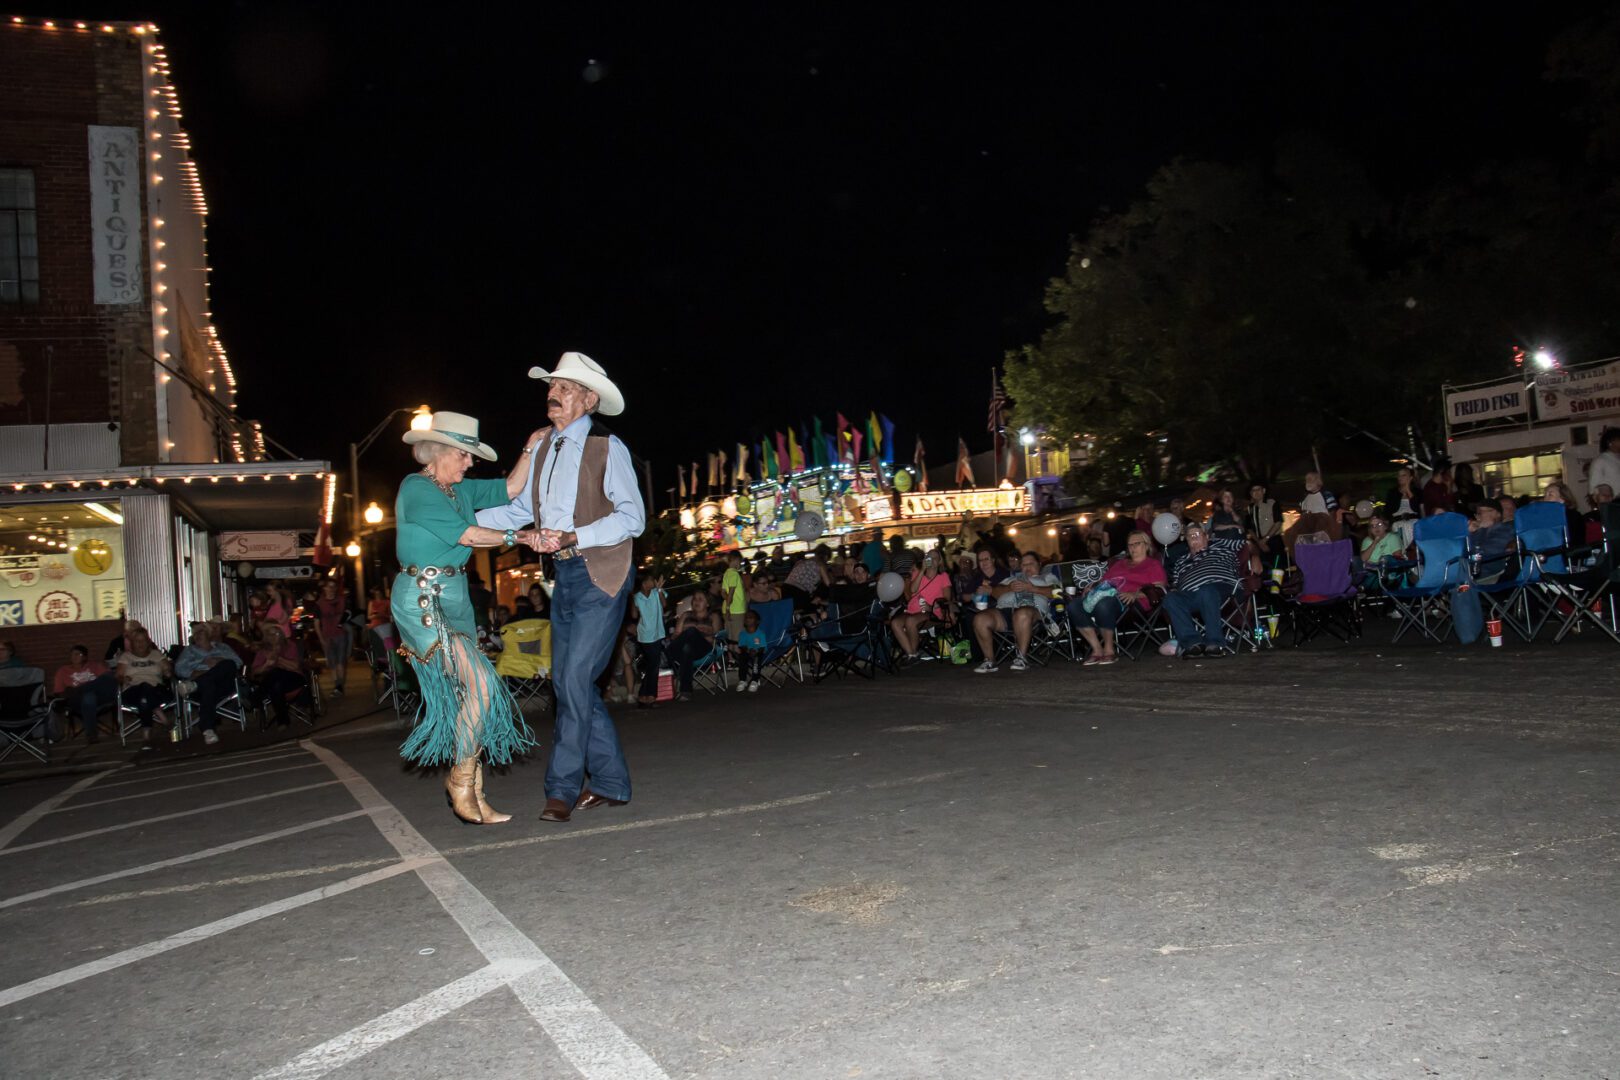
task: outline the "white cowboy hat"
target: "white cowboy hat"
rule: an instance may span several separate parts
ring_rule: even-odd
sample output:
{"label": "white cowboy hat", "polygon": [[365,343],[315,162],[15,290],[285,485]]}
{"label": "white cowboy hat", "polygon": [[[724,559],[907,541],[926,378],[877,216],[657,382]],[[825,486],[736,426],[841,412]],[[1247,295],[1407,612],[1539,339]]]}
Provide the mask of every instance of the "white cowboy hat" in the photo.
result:
{"label": "white cowboy hat", "polygon": [[479,421],[468,415],[440,410],[432,414],[431,428],[426,430],[409,430],[403,436],[403,442],[413,445],[420,442],[437,442],[460,449],[485,460],[494,461],[497,456],[495,450],[479,440]]}
{"label": "white cowboy hat", "polygon": [[528,373],[529,377],[549,381],[558,378],[575,382],[597,393],[599,397],[598,412],[607,416],[620,415],[624,410],[624,399],[619,390],[599,364],[583,353],[571,351],[563,353],[555,369],[549,372],[538,366],[531,368]]}

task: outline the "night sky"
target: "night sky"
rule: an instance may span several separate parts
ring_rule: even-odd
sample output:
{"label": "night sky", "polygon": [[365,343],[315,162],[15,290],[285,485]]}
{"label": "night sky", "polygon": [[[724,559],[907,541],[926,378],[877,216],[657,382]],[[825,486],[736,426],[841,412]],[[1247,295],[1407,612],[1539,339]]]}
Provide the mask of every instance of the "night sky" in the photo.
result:
{"label": "night sky", "polygon": [[[493,18],[485,5],[443,5],[432,18],[399,18],[383,7],[241,3],[47,14],[59,17],[150,17],[162,27],[210,206],[213,311],[241,381],[240,409],[298,454],[346,462],[347,448],[392,408],[423,403],[477,414],[505,463],[544,416],[539,387],[524,372],[572,347],[596,357],[625,390],[630,409],[612,425],[653,467],[661,500],[680,463],[786,424],[878,409],[897,421],[903,460],[920,428],[933,465],[950,460],[958,433],[981,450],[991,365],[1043,329],[1042,291],[1098,209],[1128,205],[1157,167],[1178,155],[1235,160],[1265,152],[1283,133],[1311,130],[1361,156],[1390,197],[1496,157],[1577,154],[1581,137],[1566,118],[1569,91],[1543,82],[1546,42],[1595,6],[1553,3],[1501,14],[1476,4],[1360,5],[1327,15],[1296,4],[1121,13],[1086,4],[1064,18],[997,13],[945,20],[923,8],[835,15],[762,5],[752,13],[613,15],[594,5],[530,5]],[[410,462],[392,434],[366,454],[365,470],[381,496]]]}

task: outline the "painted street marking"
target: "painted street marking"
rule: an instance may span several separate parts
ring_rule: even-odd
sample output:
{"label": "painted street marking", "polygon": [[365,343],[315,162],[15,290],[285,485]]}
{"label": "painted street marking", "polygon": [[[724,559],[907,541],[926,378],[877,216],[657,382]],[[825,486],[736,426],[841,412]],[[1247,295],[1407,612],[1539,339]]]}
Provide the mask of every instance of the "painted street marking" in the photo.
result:
{"label": "painted street marking", "polygon": [[425,863],[440,861],[435,857],[410,859],[339,882],[264,905],[209,923],[0,991],[0,1009],[27,999],[180,947],[202,941],[263,919],[415,870],[422,869]]}
{"label": "painted street marking", "polygon": [[323,760],[362,805],[372,806],[372,821],[403,858],[421,862],[418,875],[474,944],[493,963],[512,961],[534,964],[533,971],[511,984],[514,992],[567,1059],[587,1080],[669,1080],[657,1063],[621,1029],[529,938],[516,928],[469,880],[443,859],[434,847],[361,775],[330,749],[305,740],[303,745]]}
{"label": "painted street marking", "polygon": [[142,774],[149,775],[179,769],[197,768],[221,761],[244,763],[278,754],[290,752],[296,748],[297,743],[288,742],[245,751],[224,753],[200,754],[188,759],[142,766],[137,766]]}
{"label": "painted street marking", "polygon": [[[275,756],[268,756],[252,760],[189,770],[186,775],[193,776],[205,773],[235,769],[286,760],[301,758],[307,755],[300,749],[295,749],[291,752]],[[142,769],[132,778],[102,785],[102,788],[120,787],[147,782],[173,780],[174,776],[164,775],[141,775],[146,771]]]}
{"label": "painted street marking", "polygon": [[307,1051],[279,1067],[259,1074],[254,1080],[315,1080],[446,1015],[533,970],[536,962],[502,961],[488,965]]}
{"label": "painted street marking", "polygon": [[198,861],[258,844],[282,838],[365,815],[366,810],[356,810],[233,842],[189,854],[46,888],[0,901],[0,909],[26,903],[61,893],[89,887],[110,881]]}
{"label": "painted street marking", "polygon": [[243,875],[230,878],[97,896],[76,902],[71,906],[82,907],[198,891],[210,889],[291,879],[366,868],[395,862],[395,857],[356,860],[319,866]]}
{"label": "painted street marking", "polygon": [[119,796],[87,803],[62,806],[53,809],[55,813],[67,812],[102,806],[114,803],[229,783],[238,784],[251,779],[302,769],[320,767],[318,760],[281,768],[267,770],[246,776],[223,778]]}
{"label": "painted street marking", "polygon": [[32,824],[51,812],[59,805],[105,776],[107,772],[117,770],[107,770],[82,778],[55,795],[43,801],[0,829],[0,849],[6,848],[12,841]]}
{"label": "painted street marking", "polygon": [[0,850],[0,857],[122,830],[195,815],[210,813],[223,809],[333,785],[340,781],[325,781],[312,784],[178,812],[117,824],[53,839]]}

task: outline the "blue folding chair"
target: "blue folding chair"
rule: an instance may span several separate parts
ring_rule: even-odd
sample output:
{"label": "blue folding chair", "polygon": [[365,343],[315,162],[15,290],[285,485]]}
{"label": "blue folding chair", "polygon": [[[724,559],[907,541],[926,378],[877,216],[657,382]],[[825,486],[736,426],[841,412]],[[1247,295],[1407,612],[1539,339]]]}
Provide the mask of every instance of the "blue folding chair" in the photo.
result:
{"label": "blue folding chair", "polygon": [[802,683],[804,679],[802,658],[793,625],[793,603],[790,599],[748,605],[759,615],[759,629],[767,644],[761,662],[761,676],[773,685],[783,686],[788,676]]}
{"label": "blue folding chair", "polygon": [[1514,522],[1517,544],[1521,562],[1520,587],[1512,597],[1523,614],[1524,638],[1533,640],[1556,610],[1560,593],[1544,581],[1544,574],[1566,574],[1569,548],[1564,507],[1561,503],[1535,502],[1516,511]]}
{"label": "blue folding chair", "polygon": [[[1601,507],[1599,518],[1603,533],[1598,543],[1565,551],[1566,569],[1555,569],[1550,558],[1542,569],[1542,584],[1555,598],[1549,602],[1548,615],[1563,607],[1554,639],[1555,644],[1588,623],[1620,644],[1620,619],[1616,618],[1615,587],[1620,580],[1620,505],[1612,502]],[[1546,504],[1555,509],[1562,509],[1554,504]]]}
{"label": "blue folding chair", "polygon": [[1378,578],[1383,594],[1391,601],[1401,621],[1391,641],[1396,643],[1410,630],[1416,630],[1421,636],[1437,643],[1443,642],[1451,627],[1450,594],[1461,585],[1468,583],[1466,530],[1462,536],[1444,536],[1415,540],[1418,557],[1415,562],[1385,558],[1380,564],[1382,570],[1415,569],[1417,579],[1411,585],[1395,586],[1387,584],[1388,579],[1382,572]]}

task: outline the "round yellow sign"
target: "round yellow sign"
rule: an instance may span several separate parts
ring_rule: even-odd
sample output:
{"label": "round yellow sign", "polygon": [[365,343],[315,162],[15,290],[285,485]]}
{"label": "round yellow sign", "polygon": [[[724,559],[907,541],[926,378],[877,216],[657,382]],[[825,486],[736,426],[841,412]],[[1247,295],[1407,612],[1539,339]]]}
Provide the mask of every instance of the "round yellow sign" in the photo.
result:
{"label": "round yellow sign", "polygon": [[96,576],[107,572],[112,566],[113,556],[109,546],[102,540],[86,540],[74,550],[73,559],[75,566],[81,573],[91,576]]}

